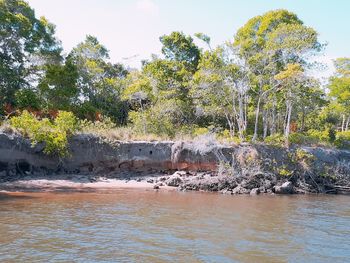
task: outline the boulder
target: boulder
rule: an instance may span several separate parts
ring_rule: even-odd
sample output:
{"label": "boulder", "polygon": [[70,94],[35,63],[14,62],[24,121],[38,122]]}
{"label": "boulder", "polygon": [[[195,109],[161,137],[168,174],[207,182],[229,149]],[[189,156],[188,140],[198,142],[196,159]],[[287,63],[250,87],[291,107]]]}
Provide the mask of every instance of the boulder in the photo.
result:
{"label": "boulder", "polygon": [[232,194],[247,194],[251,192],[249,190],[245,188],[240,185],[239,185],[232,190]]}
{"label": "boulder", "polygon": [[260,189],[258,188],[254,188],[250,191],[250,195],[256,195],[260,194]]}
{"label": "boulder", "polygon": [[175,175],[170,176],[165,182],[168,186],[178,187],[183,181],[180,176],[180,175],[175,174]]}
{"label": "boulder", "polygon": [[275,186],[274,188],[274,192],[277,194],[293,194],[294,192],[294,188],[292,182],[288,182],[290,181],[286,182],[279,186]]}

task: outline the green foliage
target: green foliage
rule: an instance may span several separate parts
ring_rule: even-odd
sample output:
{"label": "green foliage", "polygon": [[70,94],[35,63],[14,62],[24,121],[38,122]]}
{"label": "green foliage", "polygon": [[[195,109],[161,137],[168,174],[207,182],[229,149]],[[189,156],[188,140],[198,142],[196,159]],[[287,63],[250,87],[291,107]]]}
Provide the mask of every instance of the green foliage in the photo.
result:
{"label": "green foliage", "polygon": [[295,157],[297,161],[303,161],[309,164],[310,164],[311,161],[315,160],[315,156],[300,148],[296,149],[295,153]]}
{"label": "green foliage", "polygon": [[74,106],[78,99],[79,91],[77,85],[78,74],[77,67],[69,57],[63,65],[59,64],[55,64],[47,65],[45,75],[40,81],[38,85],[38,90],[42,100],[44,104],[44,108],[48,109],[71,110]]}
{"label": "green foliage", "polygon": [[[61,110],[72,112],[79,118],[88,120],[80,121],[81,131],[102,134],[104,130],[117,130],[121,134],[124,127],[128,134],[146,136],[150,134],[161,137],[173,138],[178,135],[199,136],[214,130],[219,140],[229,142],[255,141],[259,138],[265,138],[266,143],[278,146],[288,145],[288,141],[295,144],[327,145],[334,142],[338,147],[347,147],[350,122],[350,58],[340,58],[334,61],[336,72],[330,79],[327,89],[307,74],[313,68],[310,58],[322,49],[317,32],[303,23],[296,14],[285,10],[274,10],[252,18],[238,30],[233,41],[214,48],[210,46],[210,36],[198,32],[194,36],[208,45],[207,52],[197,47],[191,36],[177,31],[160,37],[163,57],[153,55],[151,61],[145,61],[141,69],[128,71],[122,64],[111,64],[108,49],[100,43],[96,37],[89,35],[70,52],[68,56],[62,57],[60,43],[55,37],[55,27],[44,18],[36,19],[34,11],[27,2],[19,0],[0,0],[0,112],[3,116],[10,116],[18,110],[29,109],[41,116]],[[37,119],[26,111],[20,116],[16,117],[10,122],[35,142],[46,141],[46,153],[64,155],[67,138],[77,129],[74,116],[62,111],[55,120]]]}
{"label": "green foliage", "polygon": [[187,68],[191,71],[195,71],[197,67],[199,61],[200,55],[200,51],[198,47],[193,43],[192,37],[184,35],[182,32],[173,32],[169,35],[160,36],[160,40],[163,46],[162,48],[162,52],[167,59],[180,62],[184,62]]}
{"label": "green foliage", "polygon": [[[12,105],[16,103],[14,95],[18,90],[32,86],[32,84],[29,79],[39,74],[42,68],[30,58],[36,58],[41,60],[41,64],[47,64],[60,59],[60,55],[61,49],[59,41],[54,37],[55,27],[44,18],[37,18],[34,11],[27,2],[20,0],[2,0],[0,3],[0,33],[1,37],[0,44],[0,105],[7,103]],[[18,101],[19,105],[24,101]]]}
{"label": "green foliage", "polygon": [[324,131],[310,130],[305,134],[301,133],[293,133],[289,135],[289,139],[290,143],[294,144],[309,145],[325,144],[329,143],[330,139],[329,136],[329,132],[328,130]]}
{"label": "green foliage", "polygon": [[288,170],[285,166],[282,167],[277,169],[277,171],[280,176],[287,177],[291,177],[293,175],[293,171]]}
{"label": "green foliage", "polygon": [[283,135],[278,133],[271,135],[266,137],[264,140],[264,142],[270,145],[277,146],[281,147],[282,146],[284,145],[285,139]]}
{"label": "green foliage", "polygon": [[346,131],[342,132],[337,132],[336,134],[336,138],[334,142],[335,145],[340,148],[345,148],[350,149],[350,131]]}
{"label": "green foliage", "polygon": [[318,139],[301,133],[293,133],[289,135],[289,142],[292,144],[301,144],[299,145],[306,144],[317,144],[319,142]]}
{"label": "green foliage", "polygon": [[77,83],[78,94],[77,109],[78,116],[84,118],[94,117],[98,113],[108,116],[120,124],[125,124],[127,115],[127,109],[126,104],[122,102],[121,97],[122,90],[124,86],[124,81],[128,73],[126,69],[121,64],[112,64],[108,62],[109,56],[108,51],[95,37],[88,35],[85,40],[85,41],[77,45],[72,51],[68,57],[77,69],[78,78]]}
{"label": "green foliage", "polygon": [[14,98],[15,96],[16,106],[20,109],[27,109],[29,108],[37,110],[41,108],[40,107],[41,105],[40,100],[35,91],[29,88],[24,88],[26,89],[21,89],[15,92]]}
{"label": "green foliage", "polygon": [[47,118],[39,119],[32,114],[27,111],[23,111],[21,115],[11,118],[10,121],[11,126],[17,129],[24,135],[30,138],[34,146],[38,143],[45,143],[44,153],[51,155],[57,155],[60,157],[65,157],[69,154],[67,146],[68,142],[68,138],[77,130],[77,120],[75,116],[70,112],[60,111],[55,119],[52,121]]}
{"label": "green foliage", "polygon": [[170,137],[174,137],[176,132],[176,128],[170,118],[160,112],[158,108],[151,108],[147,110],[142,112],[136,112],[134,111],[129,113],[129,119],[133,127],[137,133],[145,134],[149,133],[159,135],[166,135]]}
{"label": "green foliage", "polygon": [[198,127],[194,129],[192,133],[194,136],[198,136],[205,135],[209,133],[209,129],[204,127]]}
{"label": "green foliage", "polygon": [[98,121],[92,121],[84,119],[79,122],[79,130],[84,133],[100,134],[104,132],[104,131],[108,131],[116,127],[116,124],[108,117],[103,117]]}
{"label": "green foliage", "polygon": [[307,135],[315,140],[319,142],[330,142],[331,140],[330,136],[331,136],[332,129],[327,129],[323,131],[312,129],[311,129],[307,131]]}

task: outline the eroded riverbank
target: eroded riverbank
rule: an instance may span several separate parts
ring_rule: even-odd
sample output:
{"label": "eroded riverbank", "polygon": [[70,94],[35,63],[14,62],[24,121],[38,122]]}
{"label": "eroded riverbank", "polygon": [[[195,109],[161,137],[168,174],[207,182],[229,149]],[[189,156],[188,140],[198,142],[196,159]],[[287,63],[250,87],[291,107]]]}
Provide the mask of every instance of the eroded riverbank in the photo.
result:
{"label": "eroded riverbank", "polygon": [[304,193],[335,193],[346,192],[350,184],[350,151],[326,148],[297,146],[286,148],[257,144],[224,145],[208,140],[184,142],[131,142],[113,141],[103,138],[90,135],[79,135],[72,138],[69,143],[70,156],[63,159],[53,156],[48,156],[43,153],[43,144],[37,144],[33,148],[28,140],[16,134],[0,133],[0,189],[10,191],[22,190],[45,191],[57,190],[80,191],[91,189],[116,188],[135,188],[170,189],[219,192],[229,194],[245,194],[276,193],[281,194]]}

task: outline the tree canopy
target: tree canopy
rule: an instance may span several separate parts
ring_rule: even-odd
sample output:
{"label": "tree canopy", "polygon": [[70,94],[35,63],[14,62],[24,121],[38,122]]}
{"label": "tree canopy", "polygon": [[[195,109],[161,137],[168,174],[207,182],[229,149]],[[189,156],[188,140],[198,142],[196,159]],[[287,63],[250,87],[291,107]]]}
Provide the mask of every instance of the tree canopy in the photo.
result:
{"label": "tree canopy", "polygon": [[192,36],[179,31],[160,36],[161,54],[145,61],[140,69],[130,69],[119,63],[111,62],[108,49],[95,36],[87,35],[85,39],[66,54],[62,53],[61,42],[55,37],[55,26],[45,18],[37,18],[34,11],[27,2],[19,0],[0,0],[0,96],[1,114],[4,119],[26,109],[41,118],[49,116],[54,119],[59,111],[69,111],[79,118],[94,121],[101,121],[107,117],[118,126],[127,126],[139,133],[163,135],[173,137],[178,134],[198,135],[208,131],[235,141],[257,141],[280,137],[284,139],[287,145],[307,136],[314,138],[333,138],[335,133],[340,134],[349,131],[350,115],[350,58],[339,58],[334,61],[336,71],[325,86],[308,71],[313,68],[312,58],[320,53],[324,46],[319,40],[317,31],[305,24],[296,14],[286,10],[273,10],[249,19],[234,35],[234,39],[217,46],[212,46],[211,37],[203,33],[194,33],[195,40],[204,42],[207,48],[198,47]]}

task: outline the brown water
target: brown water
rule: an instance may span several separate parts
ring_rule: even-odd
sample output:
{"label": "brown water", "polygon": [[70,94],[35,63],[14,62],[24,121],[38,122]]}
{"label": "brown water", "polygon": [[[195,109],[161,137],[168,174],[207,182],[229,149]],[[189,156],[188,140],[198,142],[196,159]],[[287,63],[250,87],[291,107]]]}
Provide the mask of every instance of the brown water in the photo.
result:
{"label": "brown water", "polygon": [[350,196],[228,196],[216,194],[165,192],[160,192],[137,190],[120,190],[112,193],[24,194],[13,196],[0,195],[0,262],[333,262],[349,262],[350,254]]}

